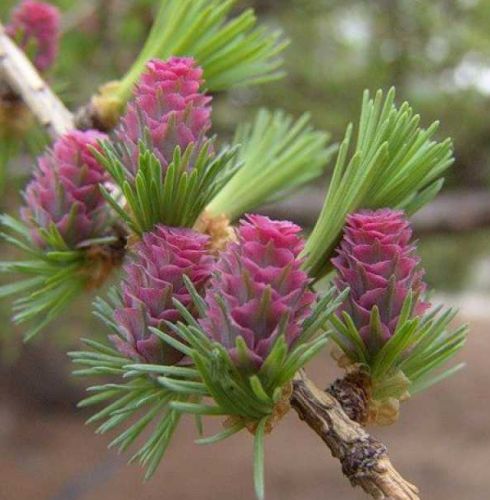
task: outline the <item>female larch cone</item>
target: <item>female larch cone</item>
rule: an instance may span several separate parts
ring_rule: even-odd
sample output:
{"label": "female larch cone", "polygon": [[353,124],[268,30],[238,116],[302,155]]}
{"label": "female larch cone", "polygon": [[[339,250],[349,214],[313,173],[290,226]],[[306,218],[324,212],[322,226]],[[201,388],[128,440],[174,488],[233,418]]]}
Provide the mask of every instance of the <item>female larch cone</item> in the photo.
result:
{"label": "female larch cone", "polygon": [[192,312],[192,300],[183,280],[184,274],[190,279],[197,291],[201,293],[211,274],[214,260],[207,252],[208,237],[189,229],[173,228],[159,225],[151,232],[144,235],[142,240],[134,248],[134,257],[124,268],[125,276],[122,286],[122,306],[115,311],[114,317],[122,336],[112,335],[111,339],[119,351],[129,358],[143,362],[163,364],[174,364],[184,357],[181,353],[167,345],[149,330],[149,326],[161,329],[167,333],[171,333],[165,322],[175,323],[183,318],[171,299],[176,299]]}
{"label": "female larch cone", "polygon": [[106,236],[109,230],[109,210],[105,200],[100,192],[99,184],[107,181],[108,177],[103,167],[95,156],[93,148],[101,150],[98,141],[106,139],[105,135],[95,131],[71,131],[58,139],[51,150],[39,158],[38,167],[24,194],[26,206],[20,210],[24,221],[32,227],[32,236],[38,246],[45,247],[46,243],[41,234],[42,230],[50,230],[54,225],[68,247],[74,249],[86,240]]}
{"label": "female larch cone", "polygon": [[[422,315],[430,305],[421,298],[427,286],[422,280],[424,272],[419,266],[420,260],[416,253],[416,246],[411,242],[412,230],[403,212],[389,209],[382,209],[375,211],[361,211],[348,216],[342,241],[332,262],[338,273],[335,283],[339,291],[350,288],[349,296],[339,310],[339,313],[344,311],[349,314],[371,354],[375,354],[393,334],[396,328],[402,307],[409,293],[413,294],[412,317]],[[371,317],[374,307],[378,308],[381,331],[373,332]]]}
{"label": "female larch cone", "polygon": [[[228,349],[234,362],[241,368],[254,371],[260,368],[270,351],[278,335],[283,332],[288,346],[293,345],[300,334],[300,325],[308,315],[316,296],[308,287],[310,281],[307,276],[300,268],[302,261],[299,256],[304,247],[304,242],[298,235],[301,228],[287,221],[275,221],[263,216],[251,215],[241,221],[238,230],[238,241],[230,243],[226,250],[222,252],[217,263],[215,272],[206,293],[205,300],[208,307],[207,317],[200,320],[203,330],[213,339]],[[247,359],[242,359],[236,347],[237,337],[242,337],[247,347]]]}
{"label": "female larch cone", "polygon": [[10,23],[6,27],[7,34],[18,43],[21,48],[26,51],[33,58],[33,62],[37,69],[42,72],[50,68],[55,61],[58,53],[58,49],[60,28],[60,13],[56,7],[48,3],[28,0],[22,2],[13,10]]}
{"label": "female larch cone", "polygon": [[199,90],[203,86],[202,71],[192,58],[180,57],[173,57],[164,61],[155,59],[150,61],[135,90],[133,99],[129,104],[120,126],[116,133],[117,140],[124,145],[125,157],[124,162],[127,169],[134,175],[138,167],[139,142],[143,141],[165,168],[171,162],[175,148],[179,145],[183,152],[191,143],[198,146],[204,142],[206,133],[211,127],[211,109],[210,104],[211,98]]}

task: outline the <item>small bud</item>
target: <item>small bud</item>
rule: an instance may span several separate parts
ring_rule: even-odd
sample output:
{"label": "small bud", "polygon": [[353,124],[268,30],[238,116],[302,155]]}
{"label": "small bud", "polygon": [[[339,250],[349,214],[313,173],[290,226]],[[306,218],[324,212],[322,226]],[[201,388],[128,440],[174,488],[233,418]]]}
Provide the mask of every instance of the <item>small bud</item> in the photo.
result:
{"label": "small bud", "polygon": [[20,98],[10,90],[3,92],[2,84],[0,81],[0,141],[6,141],[8,142],[22,138],[31,127],[35,124],[35,120],[33,114]]}
{"label": "small bud", "polygon": [[193,228],[198,231],[209,236],[209,251],[216,255],[226,249],[229,243],[236,240],[236,234],[234,229],[230,222],[229,218],[224,215],[213,215],[206,210],[201,214]]}

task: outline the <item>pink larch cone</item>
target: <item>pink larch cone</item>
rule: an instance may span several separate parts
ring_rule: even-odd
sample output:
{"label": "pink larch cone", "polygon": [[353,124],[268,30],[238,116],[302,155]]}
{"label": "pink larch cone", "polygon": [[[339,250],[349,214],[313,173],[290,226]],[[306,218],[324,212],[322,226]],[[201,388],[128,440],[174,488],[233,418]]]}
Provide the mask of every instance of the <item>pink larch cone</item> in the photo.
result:
{"label": "pink larch cone", "polygon": [[[331,260],[339,275],[335,280],[337,288],[341,291],[349,287],[351,292],[339,311],[345,311],[350,315],[370,352],[375,352],[392,336],[396,328],[402,307],[409,292],[413,292],[413,303],[412,316],[422,315],[430,305],[421,298],[426,287],[422,279],[424,271],[419,268],[420,259],[416,254],[416,246],[411,242],[412,230],[403,212],[389,209],[381,209],[376,211],[361,211],[348,216],[343,238],[337,251],[338,256]],[[370,329],[371,312],[376,305],[379,311],[381,324],[381,338]]]}
{"label": "pink larch cone", "polygon": [[161,329],[167,333],[172,333],[165,322],[175,323],[183,318],[171,300],[177,299],[192,312],[192,300],[182,278],[185,274],[200,293],[210,277],[214,260],[207,251],[208,237],[189,229],[173,228],[159,225],[150,233],[146,233],[134,249],[134,258],[124,268],[125,276],[122,288],[122,306],[115,311],[114,317],[122,336],[114,335],[110,338],[121,353],[131,359],[150,363],[173,364],[179,361],[183,354],[169,346],[149,330],[150,326]]}
{"label": "pink larch cone", "polygon": [[30,0],[26,0],[22,2],[13,10],[10,23],[6,27],[7,34],[17,42],[21,48],[28,51],[32,50],[32,54],[34,64],[39,71],[43,72],[50,68],[56,59],[58,53],[58,49],[60,29],[60,14],[58,8],[48,3]]}
{"label": "pink larch cone", "polygon": [[211,109],[210,104],[211,98],[199,90],[203,86],[202,71],[192,58],[172,57],[164,61],[154,59],[149,62],[134,92],[134,96],[128,105],[127,110],[116,133],[117,140],[122,144],[125,153],[124,163],[130,174],[136,174],[138,166],[138,152],[139,142],[143,141],[166,168],[172,159],[175,148],[179,145],[183,152],[190,144],[195,144],[197,148],[205,139],[205,135],[211,126]]}
{"label": "pink larch cone", "polygon": [[105,139],[105,135],[95,131],[72,131],[59,138],[48,152],[39,158],[34,177],[25,190],[24,195],[26,206],[20,210],[23,220],[31,226],[34,241],[41,247],[46,246],[39,229],[49,230],[54,224],[67,246],[73,249],[86,240],[106,236],[108,231],[109,209],[99,189],[99,184],[107,181],[108,177],[103,167],[94,155],[92,148],[100,149],[98,141]]}
{"label": "pink larch cone", "polygon": [[[209,310],[206,318],[200,320],[202,328],[211,338],[225,346],[229,351],[233,360],[244,369],[258,370],[269,353],[283,325],[287,345],[292,346],[300,334],[302,322],[309,314],[316,295],[308,289],[309,281],[307,276],[300,268],[302,262],[299,256],[304,247],[304,242],[298,235],[301,228],[287,221],[275,221],[261,215],[250,215],[240,223],[238,230],[238,242],[229,244],[226,250],[220,254],[216,269],[205,297]],[[237,359],[236,340],[241,335],[248,348],[248,359],[243,367],[243,360]]]}

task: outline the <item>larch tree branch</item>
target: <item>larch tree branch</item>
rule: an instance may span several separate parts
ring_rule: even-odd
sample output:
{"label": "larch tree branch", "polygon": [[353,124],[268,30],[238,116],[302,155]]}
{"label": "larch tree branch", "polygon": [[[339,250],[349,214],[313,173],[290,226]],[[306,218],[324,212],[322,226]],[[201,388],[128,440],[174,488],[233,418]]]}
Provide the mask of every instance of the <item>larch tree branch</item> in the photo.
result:
{"label": "larch tree branch", "polygon": [[66,108],[62,102],[41,77],[38,72],[22,50],[15,44],[5,32],[3,25],[0,22],[0,79],[20,98],[54,140],[67,131],[74,128],[74,121],[72,113]]}
{"label": "larch tree branch", "polygon": [[[291,405],[302,419],[315,431],[331,450],[332,455],[340,460],[343,472],[354,486],[361,486],[363,490],[374,498],[388,498],[398,500],[415,500],[419,499],[417,488],[405,480],[393,467],[383,444],[370,436],[360,425],[350,419],[343,410],[339,402],[330,394],[320,390],[301,372],[294,378]],[[42,78],[24,53],[6,34],[0,22],[0,78],[23,102],[54,139],[74,128],[87,128],[87,120],[78,119],[70,112]]]}
{"label": "larch tree branch", "polygon": [[302,419],[313,429],[326,444],[334,457],[340,460],[343,472],[350,481],[353,486],[360,486],[367,494],[376,499],[413,500],[419,499],[417,488],[402,477],[393,466],[388,456],[385,445],[373,438],[358,424],[349,419],[339,403],[332,395],[321,390],[301,371],[294,378],[291,405]]}

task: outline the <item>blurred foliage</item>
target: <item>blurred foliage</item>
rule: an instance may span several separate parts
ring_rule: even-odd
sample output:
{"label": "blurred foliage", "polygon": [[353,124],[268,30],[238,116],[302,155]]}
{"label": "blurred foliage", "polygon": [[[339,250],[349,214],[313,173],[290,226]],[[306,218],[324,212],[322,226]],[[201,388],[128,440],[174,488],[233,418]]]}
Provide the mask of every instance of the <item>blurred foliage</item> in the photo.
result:
{"label": "blurred foliage", "polygon": [[317,125],[325,128],[338,138],[347,121],[351,120],[358,108],[362,89],[395,86],[399,98],[406,98],[428,123],[434,120],[441,120],[440,135],[454,137],[457,162],[450,177],[450,183],[456,187],[479,185],[490,180],[489,156],[490,148],[490,122],[487,118],[490,101],[490,36],[488,29],[490,18],[490,0],[434,0],[430,2],[407,0],[275,0],[256,0],[255,5],[267,10],[294,41],[289,49],[286,68],[290,75],[283,85],[263,89],[263,100],[270,105],[286,105],[290,111],[312,110]]}

